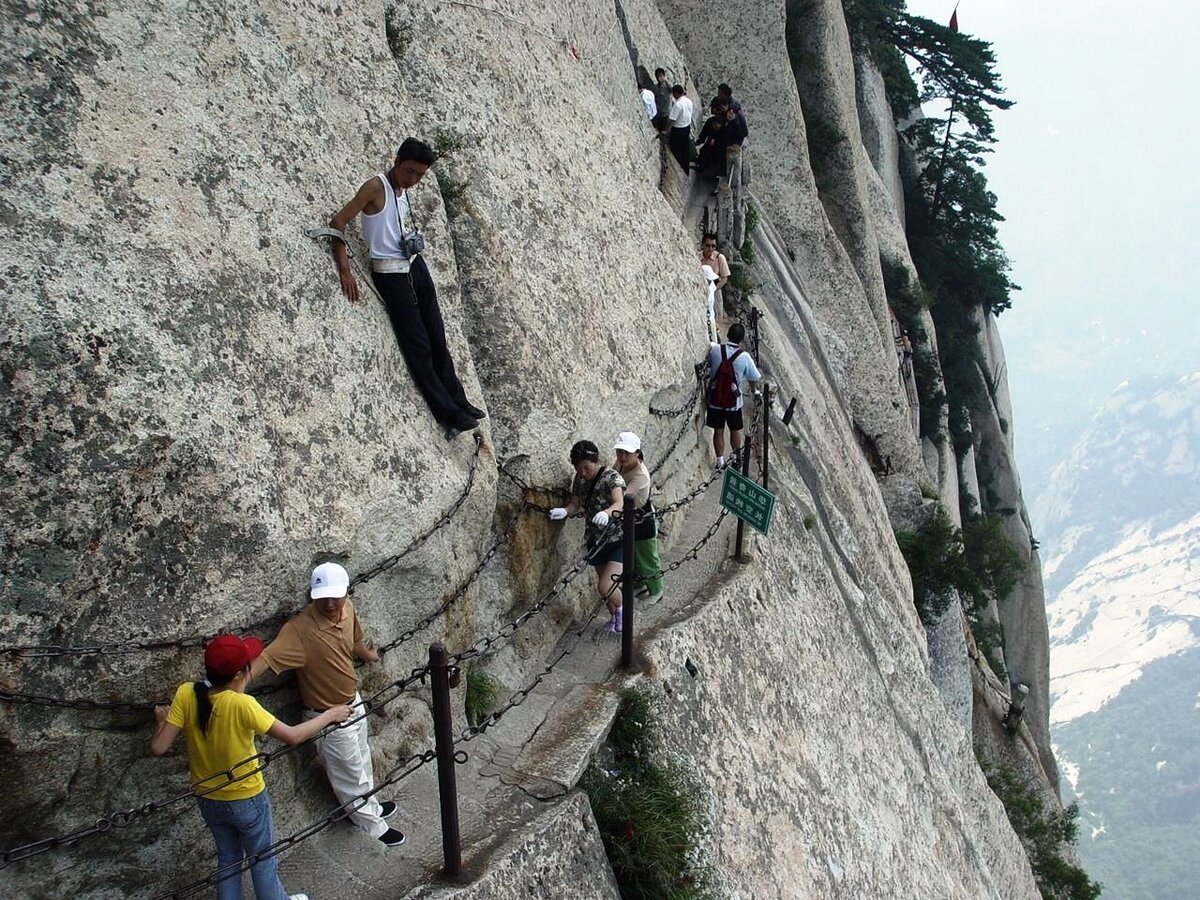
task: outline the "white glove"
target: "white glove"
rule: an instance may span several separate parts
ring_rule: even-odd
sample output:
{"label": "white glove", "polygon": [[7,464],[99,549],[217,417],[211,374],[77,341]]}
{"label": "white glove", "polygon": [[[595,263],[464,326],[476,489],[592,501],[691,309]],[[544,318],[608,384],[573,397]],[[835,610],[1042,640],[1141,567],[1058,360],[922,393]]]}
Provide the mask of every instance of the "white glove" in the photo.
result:
{"label": "white glove", "polygon": [[608,526],[610,519],[609,514],[604,511],[599,511],[591,520],[593,524],[602,528]]}
{"label": "white glove", "polygon": [[559,507],[553,508],[549,511],[549,519],[552,521],[558,521],[566,518],[568,514],[567,509],[563,507]]}

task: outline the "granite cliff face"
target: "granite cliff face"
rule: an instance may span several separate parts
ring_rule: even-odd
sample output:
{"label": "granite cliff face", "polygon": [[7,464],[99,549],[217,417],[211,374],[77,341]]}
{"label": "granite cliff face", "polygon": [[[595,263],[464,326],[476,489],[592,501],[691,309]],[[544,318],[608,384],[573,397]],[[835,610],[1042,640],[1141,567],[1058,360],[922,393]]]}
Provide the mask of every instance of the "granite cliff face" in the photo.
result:
{"label": "granite cliff face", "polygon": [[[641,432],[665,499],[680,497],[708,471],[707,435],[697,421],[648,411],[686,402],[705,339],[693,220],[663,200],[659,150],[631,82],[632,63],[667,66],[700,100],[722,80],[734,83],[750,119],[759,260],[749,270],[767,315],[763,364],[782,397],[798,400],[793,424],[772,423],[780,517],[745,569],[715,564],[728,550],[728,528],[716,531],[704,577],[679,575],[670,608],[644,637],[644,678],[673,700],[663,724],[669,743],[700,777],[712,810],[713,858],[729,897],[1037,897],[1028,861],[972,756],[971,730],[1049,773],[1043,622],[1032,583],[1014,608],[1005,657],[1035,689],[1025,750],[992,733],[997,711],[977,697],[988,674],[970,656],[957,606],[928,644],[891,528],[923,505],[923,484],[957,511],[960,463],[917,439],[896,365],[880,262],[906,267],[899,146],[871,66],[852,56],[839,3],[734,2],[727,11],[728,41],[706,39],[707,4],[678,0],[332,5],[279,0],[158,6],[8,3],[4,5],[3,180],[5,337],[0,347],[4,407],[3,644],[85,645],[206,634],[299,609],[310,564],[337,557],[355,574],[417,546],[355,592],[355,603],[380,644],[398,638],[463,583],[461,599],[364,677],[369,692],[419,666],[432,639],[460,649],[525,610],[574,560],[581,532],[518,509],[519,492],[497,464],[536,484],[564,484],[572,441]],[[415,778],[402,803],[413,850],[399,863],[345,833],[321,834],[283,863],[295,891],[336,873],[324,896],[354,884],[354,896],[616,896],[586,799],[566,777],[557,793],[521,792],[483,766],[462,776],[476,883],[460,888],[419,887],[439,851],[432,783]],[[455,358],[471,399],[489,411],[479,444],[443,440],[413,386],[380,305],[344,301],[325,249],[307,238],[412,133],[454,149],[414,193]],[[26,844],[181,788],[183,762],[150,759],[146,711],[101,712],[3,703],[0,728],[11,775],[4,805],[3,847]],[[9,896],[147,896],[183,885],[211,869],[211,849],[196,812],[188,802],[48,853],[0,871]],[[4,690],[103,700],[155,701],[198,672],[195,647],[2,661]],[[507,688],[518,688],[593,605],[583,576],[484,663]],[[323,815],[331,801],[308,753],[276,762],[268,775],[281,834]],[[427,694],[399,698],[372,728],[379,774],[430,742]],[[668,521],[664,558],[676,559],[706,525],[684,511]],[[893,467],[880,488],[855,434],[867,434]],[[977,458],[1008,460],[1012,445],[999,430],[981,435]],[[584,760],[612,719],[577,716]],[[1001,499],[1021,508],[1015,470],[994,463]],[[294,721],[296,696],[287,688],[266,702]],[[476,581],[471,570],[497,538],[505,543]],[[570,711],[538,706],[532,733]],[[486,763],[498,769],[507,749],[499,737]]]}

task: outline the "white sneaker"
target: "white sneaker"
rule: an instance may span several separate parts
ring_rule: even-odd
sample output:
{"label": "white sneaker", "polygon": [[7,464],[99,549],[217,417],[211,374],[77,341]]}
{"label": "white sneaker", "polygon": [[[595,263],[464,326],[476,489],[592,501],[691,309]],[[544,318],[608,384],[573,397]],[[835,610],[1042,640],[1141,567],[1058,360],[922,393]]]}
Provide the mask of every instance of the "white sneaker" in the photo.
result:
{"label": "white sneaker", "polygon": [[644,602],[651,605],[659,602],[663,598],[664,592],[660,591],[654,594],[648,595],[644,598]]}
{"label": "white sneaker", "polygon": [[293,894],[289,895],[288,900],[309,900],[308,894],[303,893]]}

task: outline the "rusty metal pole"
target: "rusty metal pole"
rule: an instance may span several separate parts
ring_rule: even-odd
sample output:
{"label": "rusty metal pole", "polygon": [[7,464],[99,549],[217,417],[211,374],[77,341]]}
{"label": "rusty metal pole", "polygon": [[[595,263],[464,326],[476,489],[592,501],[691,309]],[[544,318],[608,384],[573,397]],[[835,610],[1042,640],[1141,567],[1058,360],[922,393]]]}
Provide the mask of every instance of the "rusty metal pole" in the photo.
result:
{"label": "rusty metal pole", "polygon": [[[748,558],[743,553],[745,523],[739,516],[737,524],[734,559],[740,562],[747,562]],[[752,434],[747,433],[741,452],[741,474],[748,478],[752,445]]]}
{"label": "rusty metal pole", "polygon": [[621,644],[621,667],[628,670],[633,668],[634,646],[634,589],[636,573],[635,556],[635,517],[634,498],[629,494],[625,494],[622,521],[623,529],[622,623]]}
{"label": "rusty metal pole", "polygon": [[445,645],[438,642],[429,646],[429,667],[431,679],[436,756],[437,762],[444,862],[444,875],[456,878],[462,872],[461,843],[458,809],[449,680],[449,660]]}
{"label": "rusty metal pole", "polygon": [[763,414],[762,423],[763,427],[762,438],[762,487],[767,490],[769,482],[769,434],[771,407],[771,389],[769,383],[764,383],[763,392]]}
{"label": "rusty metal pole", "polygon": [[757,306],[751,306],[751,317],[753,332],[753,352],[754,360],[757,365],[760,361],[760,340],[759,321],[762,314]]}

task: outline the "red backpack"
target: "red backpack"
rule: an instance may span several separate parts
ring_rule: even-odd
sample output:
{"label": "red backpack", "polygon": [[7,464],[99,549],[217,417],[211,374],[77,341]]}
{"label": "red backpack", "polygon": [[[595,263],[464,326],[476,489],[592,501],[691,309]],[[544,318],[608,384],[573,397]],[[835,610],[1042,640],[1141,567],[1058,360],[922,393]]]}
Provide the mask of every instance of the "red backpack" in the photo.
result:
{"label": "red backpack", "polygon": [[709,405],[721,409],[732,409],[736,407],[740,393],[737,377],[732,362],[745,351],[741,348],[736,349],[733,354],[729,356],[726,344],[721,344],[720,348],[722,360],[713,378],[710,390]]}

